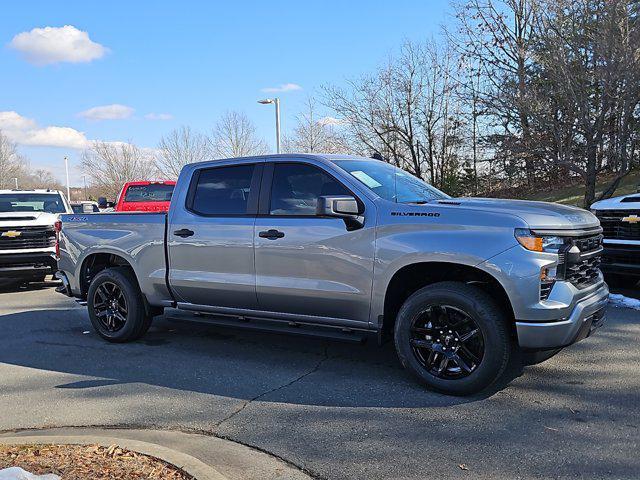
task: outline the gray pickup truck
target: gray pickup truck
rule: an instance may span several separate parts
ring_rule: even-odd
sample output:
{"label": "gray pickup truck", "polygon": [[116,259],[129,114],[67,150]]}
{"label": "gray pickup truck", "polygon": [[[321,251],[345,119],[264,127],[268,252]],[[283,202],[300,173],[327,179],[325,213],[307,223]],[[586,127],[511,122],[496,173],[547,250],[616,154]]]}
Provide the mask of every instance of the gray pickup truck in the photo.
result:
{"label": "gray pickup truck", "polygon": [[163,313],[226,325],[359,339],[370,333],[393,340],[401,363],[427,386],[445,393],[463,395],[481,391],[499,378],[517,347],[541,360],[582,339],[602,324],[609,291],[598,268],[602,237],[599,221],[589,211],[547,203],[492,199],[452,198],[409,174],[380,160],[345,156],[301,155],[264,156],[190,164],[181,171],[168,213],[123,213],[63,216],[59,239],[61,292],[86,301],[92,325],[104,339],[115,342],[135,340],[147,331],[153,317]]}

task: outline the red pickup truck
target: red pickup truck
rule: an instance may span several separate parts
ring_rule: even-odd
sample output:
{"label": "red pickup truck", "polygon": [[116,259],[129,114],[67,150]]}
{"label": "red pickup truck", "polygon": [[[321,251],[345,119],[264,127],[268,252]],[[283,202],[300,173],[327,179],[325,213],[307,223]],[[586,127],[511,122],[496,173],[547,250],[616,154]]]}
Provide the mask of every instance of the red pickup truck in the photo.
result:
{"label": "red pickup truck", "polygon": [[158,212],[168,211],[172,194],[176,183],[175,181],[137,181],[135,182],[127,182],[123,187],[118,197],[115,208],[115,212],[124,211],[135,211]]}

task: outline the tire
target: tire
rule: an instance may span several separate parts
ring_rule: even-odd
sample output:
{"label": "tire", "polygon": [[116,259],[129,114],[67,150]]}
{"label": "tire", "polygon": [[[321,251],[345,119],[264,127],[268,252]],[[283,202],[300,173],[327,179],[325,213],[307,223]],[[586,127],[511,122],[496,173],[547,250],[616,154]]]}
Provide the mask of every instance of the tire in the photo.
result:
{"label": "tire", "polygon": [[[96,275],[89,286],[87,297],[87,303],[90,320],[95,330],[101,337],[110,342],[121,343],[136,340],[146,333],[152,323],[152,317],[147,315],[145,311],[143,298],[134,275],[127,268],[115,267],[103,270]],[[118,307],[111,307],[114,298],[118,303]],[[105,314],[105,304],[109,305]]]}
{"label": "tire", "polygon": [[[480,392],[498,380],[506,369],[512,347],[505,313],[488,294],[479,288],[458,282],[440,282],[425,287],[412,294],[403,304],[398,314],[394,330],[394,338],[397,354],[403,366],[429,388],[447,394],[464,396]],[[450,330],[441,325],[452,325]]]}

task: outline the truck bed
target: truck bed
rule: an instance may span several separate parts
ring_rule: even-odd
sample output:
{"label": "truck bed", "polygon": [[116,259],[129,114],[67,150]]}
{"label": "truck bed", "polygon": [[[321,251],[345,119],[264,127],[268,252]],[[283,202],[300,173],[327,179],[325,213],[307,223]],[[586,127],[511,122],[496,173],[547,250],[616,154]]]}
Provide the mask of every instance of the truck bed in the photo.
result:
{"label": "truck bed", "polygon": [[165,246],[167,217],[167,213],[156,213],[138,212],[126,213],[114,212],[110,213],[82,214],[70,214],[62,216],[62,231],[60,235],[60,252],[59,269],[69,273],[74,278],[69,278],[71,285],[81,288],[82,271],[96,254],[103,255],[116,255],[130,263],[134,270],[138,279],[145,279],[139,283],[149,302],[166,302],[170,297],[166,283],[166,250]]}

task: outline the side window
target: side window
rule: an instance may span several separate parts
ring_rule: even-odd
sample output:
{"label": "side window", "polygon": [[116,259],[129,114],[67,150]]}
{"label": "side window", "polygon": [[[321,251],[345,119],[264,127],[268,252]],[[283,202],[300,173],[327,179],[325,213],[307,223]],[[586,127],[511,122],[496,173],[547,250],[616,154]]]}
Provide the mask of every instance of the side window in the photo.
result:
{"label": "side window", "polygon": [[191,209],[197,213],[204,215],[239,215],[246,214],[252,179],[255,165],[241,165],[237,166],[211,168],[200,171],[192,199]]}
{"label": "side window", "polygon": [[303,164],[275,163],[271,194],[270,215],[315,215],[318,197],[330,195],[343,195],[348,196],[352,195],[345,187],[320,169],[310,165]]}

